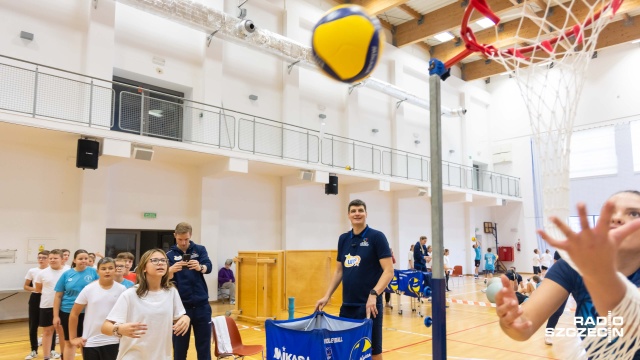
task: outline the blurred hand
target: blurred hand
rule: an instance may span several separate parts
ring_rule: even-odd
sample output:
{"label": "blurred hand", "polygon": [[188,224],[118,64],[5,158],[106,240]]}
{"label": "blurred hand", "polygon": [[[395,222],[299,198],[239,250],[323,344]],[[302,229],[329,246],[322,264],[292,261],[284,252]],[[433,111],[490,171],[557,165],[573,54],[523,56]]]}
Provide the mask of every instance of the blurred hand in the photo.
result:
{"label": "blurred hand", "polygon": [[510,285],[508,278],[502,274],[501,279],[503,288],[496,294],[496,314],[498,315],[500,324],[503,329],[513,329],[519,331],[523,331],[531,327],[532,323],[524,318],[523,312],[518,303],[518,300],[513,289]]}
{"label": "blurred hand", "polygon": [[119,325],[118,331],[121,335],[133,338],[139,338],[146,334],[147,329],[147,325],[142,323],[136,322],[138,323],[126,323]]}
{"label": "blurred hand", "polygon": [[183,315],[183,316],[179,318],[173,326],[172,329],[173,329],[173,333],[177,336],[181,336],[185,334],[189,328],[190,323],[190,319],[188,315]]}
{"label": "blurred hand", "polygon": [[325,307],[329,300],[329,298],[325,297],[324,297],[317,301],[315,308],[315,311],[322,311],[324,307]]}

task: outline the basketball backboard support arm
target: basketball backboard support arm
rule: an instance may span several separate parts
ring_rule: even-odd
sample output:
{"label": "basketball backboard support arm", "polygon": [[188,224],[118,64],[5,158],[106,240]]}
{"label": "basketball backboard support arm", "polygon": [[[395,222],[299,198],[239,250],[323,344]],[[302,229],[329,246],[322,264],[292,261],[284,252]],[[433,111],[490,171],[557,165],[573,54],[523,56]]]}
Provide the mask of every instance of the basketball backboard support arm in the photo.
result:
{"label": "basketball backboard support arm", "polygon": [[483,225],[484,229],[484,233],[491,234],[495,237],[495,253],[498,258],[496,265],[496,272],[506,272],[507,268],[506,267],[499,258],[499,247],[498,236],[497,223],[489,222],[484,222]]}

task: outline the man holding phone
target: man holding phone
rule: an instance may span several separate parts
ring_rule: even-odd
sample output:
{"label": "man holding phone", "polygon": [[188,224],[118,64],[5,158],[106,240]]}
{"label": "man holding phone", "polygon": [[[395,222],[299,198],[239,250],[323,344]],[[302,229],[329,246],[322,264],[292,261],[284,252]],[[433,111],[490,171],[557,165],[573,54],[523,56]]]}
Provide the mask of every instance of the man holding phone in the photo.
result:
{"label": "man holding phone", "polygon": [[173,335],[174,360],[186,360],[191,334],[191,326],[194,332],[197,360],[211,360],[211,349],[210,342],[212,334],[211,329],[211,308],[208,301],[208,288],[203,275],[211,272],[212,264],[208,256],[206,248],[191,241],[192,228],[190,224],[183,222],[177,225],[174,234],[176,242],[167,253],[170,265],[169,271],[174,281],[187,314],[191,320],[190,328],[184,336]]}

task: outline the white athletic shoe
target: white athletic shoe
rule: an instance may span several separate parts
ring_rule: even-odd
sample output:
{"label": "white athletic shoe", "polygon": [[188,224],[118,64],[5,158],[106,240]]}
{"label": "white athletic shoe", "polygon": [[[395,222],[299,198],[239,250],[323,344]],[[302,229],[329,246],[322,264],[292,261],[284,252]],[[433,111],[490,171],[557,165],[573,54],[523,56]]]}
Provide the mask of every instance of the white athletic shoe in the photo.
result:
{"label": "white athletic shoe", "polygon": [[52,350],[50,354],[50,358],[53,359],[59,359],[61,356],[62,355],[58,353],[54,350]]}
{"label": "white athletic shoe", "polygon": [[487,289],[482,289],[481,291],[482,293],[486,293]]}
{"label": "white athletic shoe", "polygon": [[544,341],[546,345],[552,345],[553,343],[553,341],[552,337],[546,337],[545,336]]}
{"label": "white athletic shoe", "polygon": [[42,346],[42,337],[38,337],[38,347]]}
{"label": "white athletic shoe", "polygon": [[31,351],[31,353],[25,357],[25,360],[27,360],[36,359],[37,357],[37,352],[35,351]]}
{"label": "white athletic shoe", "polygon": [[230,305],[235,305],[236,302],[233,300],[231,302],[230,300]]}

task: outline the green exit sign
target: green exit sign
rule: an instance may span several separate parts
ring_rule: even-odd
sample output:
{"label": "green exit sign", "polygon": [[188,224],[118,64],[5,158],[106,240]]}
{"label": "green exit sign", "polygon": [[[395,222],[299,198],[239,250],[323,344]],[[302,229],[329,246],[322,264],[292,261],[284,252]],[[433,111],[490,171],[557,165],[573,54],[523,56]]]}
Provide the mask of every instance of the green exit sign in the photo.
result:
{"label": "green exit sign", "polygon": [[153,212],[145,212],[144,214],[143,212],[143,217],[146,218],[151,219],[155,219],[157,217],[157,213]]}

